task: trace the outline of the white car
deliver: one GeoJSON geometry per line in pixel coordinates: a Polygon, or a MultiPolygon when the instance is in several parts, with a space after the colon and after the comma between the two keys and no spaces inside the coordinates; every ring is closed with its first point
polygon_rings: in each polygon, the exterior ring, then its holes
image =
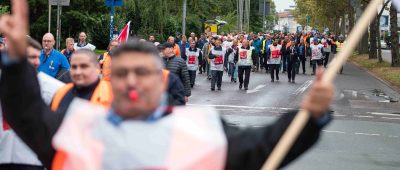
{"type": "Polygon", "coordinates": [[[385,41],[383,40],[382,39],[380,43],[381,45],[382,50],[383,49],[387,49],[387,45],[385,41]]]}

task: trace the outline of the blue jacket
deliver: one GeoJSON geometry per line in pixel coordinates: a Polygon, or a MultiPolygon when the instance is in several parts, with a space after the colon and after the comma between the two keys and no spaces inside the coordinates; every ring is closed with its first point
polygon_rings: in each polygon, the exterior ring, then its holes
{"type": "Polygon", "coordinates": [[[252,46],[255,48],[255,51],[257,55],[260,54],[260,49],[261,51],[262,44],[261,40],[257,39],[255,41],[254,39],[251,45],[252,46]]]}
{"type": "Polygon", "coordinates": [[[53,48],[48,56],[46,56],[44,50],[41,50],[40,53],[40,64],[37,70],[45,73],[53,77],[56,77],[58,72],[62,69],[67,70],[71,69],[67,59],[63,54],[58,51],[54,49],[53,48]]]}

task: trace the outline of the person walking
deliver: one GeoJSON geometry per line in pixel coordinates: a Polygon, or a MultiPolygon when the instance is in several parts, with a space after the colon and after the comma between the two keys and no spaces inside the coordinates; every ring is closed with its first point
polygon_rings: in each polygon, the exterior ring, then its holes
{"type": "Polygon", "coordinates": [[[209,57],[210,61],[210,68],[212,77],[211,82],[211,91],[215,91],[215,85],[217,85],[218,90],[221,90],[222,83],[222,79],[224,68],[226,68],[226,64],[224,64],[225,59],[226,49],[225,48],[221,46],[221,39],[219,38],[215,40],[215,45],[210,51],[209,57]]]}
{"type": "Polygon", "coordinates": [[[270,45],[269,49],[270,53],[269,51],[270,56],[268,58],[268,63],[270,67],[271,81],[272,82],[276,81],[274,76],[276,76],[276,80],[279,81],[279,69],[281,61],[282,55],[281,56],[282,50],[282,46],[278,44],[279,39],[275,39],[272,45],[270,45]]]}
{"type": "Polygon", "coordinates": [[[193,88],[195,83],[196,76],[196,72],[198,68],[199,64],[199,58],[202,58],[202,54],[200,49],[196,48],[196,43],[193,39],[190,43],[190,47],[185,50],[185,58],[187,58],[186,62],[188,70],[189,75],[190,83],[191,88],[193,88]]]}
{"type": "Polygon", "coordinates": [[[312,75],[315,75],[316,71],[316,67],[318,66],[322,66],[323,64],[323,59],[322,61],[323,53],[323,45],[319,43],[319,39],[314,37],[313,42],[310,46],[311,52],[311,58],[312,66],[313,70],[312,75]]]}
{"type": "Polygon", "coordinates": [[[249,44],[248,40],[244,39],[246,40],[243,40],[242,45],[239,49],[237,54],[235,56],[235,60],[233,60],[237,63],[238,67],[239,88],[241,90],[244,84],[244,89],[248,91],[248,87],[250,79],[250,72],[254,62],[255,64],[256,56],[255,51],[253,47],[250,47],[249,44]],[[244,78],[243,80],[243,76],[244,74],[244,78]]]}
{"type": "Polygon", "coordinates": [[[298,59],[298,48],[296,46],[295,40],[291,40],[291,45],[289,49],[290,53],[289,57],[287,59],[287,66],[288,82],[296,83],[295,82],[296,70],[296,66],[298,59]]]}

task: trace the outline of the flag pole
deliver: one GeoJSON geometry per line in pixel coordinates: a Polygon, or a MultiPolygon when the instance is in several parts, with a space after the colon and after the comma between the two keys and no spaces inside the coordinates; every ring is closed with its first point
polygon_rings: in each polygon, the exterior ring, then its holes
{"type": "MultiPolygon", "coordinates": [[[[382,3],[382,0],[372,0],[359,20],[349,35],[347,39],[346,46],[344,46],[342,51],[335,57],[329,65],[328,69],[324,73],[322,80],[325,83],[331,83],[335,78],[337,74],[350,55],[352,55],[352,52],[360,40],[367,29],[368,29],[369,23],[371,21],[375,18],[377,14],[376,10],[378,5],[382,3]]],[[[310,117],[309,113],[305,110],[300,110],[281,138],[263,166],[261,170],[273,170],[278,169],[282,161],[306,124],[310,117]]]]}

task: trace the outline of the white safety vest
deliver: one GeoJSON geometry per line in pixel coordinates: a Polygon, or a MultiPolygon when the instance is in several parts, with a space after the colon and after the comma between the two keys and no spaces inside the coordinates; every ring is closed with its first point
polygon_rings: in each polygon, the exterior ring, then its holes
{"type": "Polygon", "coordinates": [[[317,60],[322,59],[323,55],[322,54],[323,45],[322,44],[314,45],[316,44],[312,44],[310,45],[311,51],[311,60],[317,60]]]}
{"type": "Polygon", "coordinates": [[[108,120],[108,111],[87,101],[80,99],[75,99],[71,104],[66,116],[62,124],[53,139],[53,144],[56,150],[62,150],[66,156],[64,163],[64,169],[84,170],[111,169],[172,169],[177,170],[196,169],[219,170],[224,169],[227,155],[227,141],[221,121],[219,116],[215,109],[206,107],[190,107],[192,106],[174,108],[173,113],[159,120],[152,122],[147,122],[139,120],[125,120],[116,125],[112,123],[108,120]]]}
{"type": "MultiPolygon", "coordinates": [[[[19,138],[4,119],[2,112],[0,107],[0,164],[11,164],[9,163],[40,166],[42,165],[33,151],[19,138]]],[[[43,99],[45,103],[49,105],[55,92],[65,84],[56,79],[45,74],[40,72],[38,75],[38,80],[41,87],[47,87],[45,88],[41,88],[41,94],[43,99]]]]}
{"type": "Polygon", "coordinates": [[[240,47],[239,50],[238,58],[238,62],[237,65],[240,66],[252,66],[253,64],[252,58],[252,54],[254,47],[250,47],[249,50],[240,47]]]}
{"type": "Polygon", "coordinates": [[[215,48],[213,48],[212,47],[211,52],[215,57],[214,59],[211,59],[210,66],[210,70],[212,70],[223,71],[224,69],[224,62],[226,50],[223,46],[221,51],[219,50],[215,50],[215,48]]]}
{"type": "Polygon", "coordinates": [[[270,59],[268,60],[268,64],[280,64],[281,62],[281,52],[282,46],[278,44],[277,46],[271,45],[269,45],[269,48],[271,52],[270,55],[270,59]]]}
{"type": "Polygon", "coordinates": [[[186,54],[187,58],[186,62],[188,69],[188,70],[195,71],[198,69],[199,60],[198,58],[200,54],[201,50],[197,48],[196,47],[196,51],[190,51],[189,48],[186,48],[186,54]]]}

